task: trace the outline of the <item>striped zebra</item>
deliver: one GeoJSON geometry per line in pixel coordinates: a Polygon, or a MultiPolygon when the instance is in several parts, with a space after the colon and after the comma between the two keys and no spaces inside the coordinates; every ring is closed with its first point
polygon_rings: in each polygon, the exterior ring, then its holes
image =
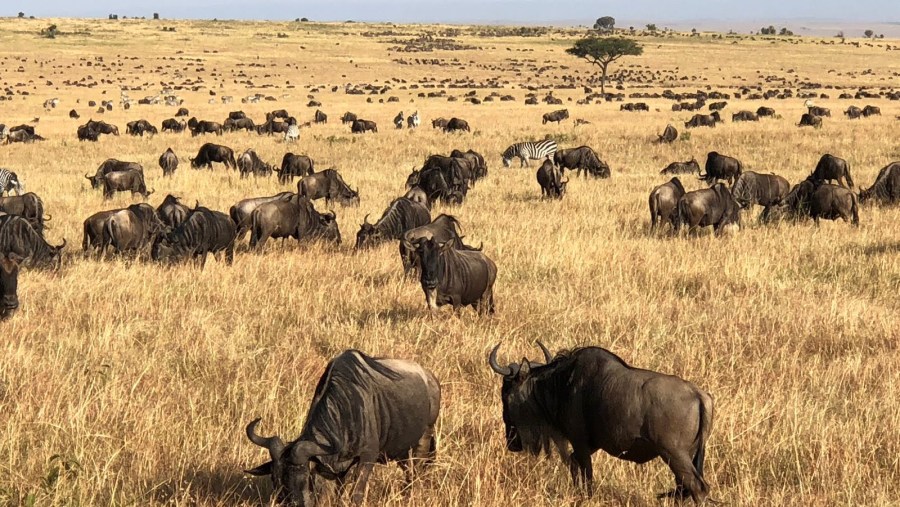
{"type": "Polygon", "coordinates": [[[552,140],[546,140],[535,142],[527,142],[517,143],[510,146],[502,153],[504,167],[509,167],[513,158],[518,157],[521,162],[520,167],[527,167],[527,159],[539,160],[553,156],[557,150],[557,143],[552,140]]]}
{"type": "Polygon", "coordinates": [[[284,142],[294,142],[299,139],[300,131],[299,126],[295,124],[290,124],[284,136],[284,142]]]}
{"type": "Polygon", "coordinates": [[[17,196],[24,192],[24,184],[20,181],[15,173],[7,169],[0,168],[0,194],[1,196],[4,192],[9,193],[14,190],[17,196]]]}
{"type": "Polygon", "coordinates": [[[417,111],[410,115],[407,119],[407,124],[410,129],[416,128],[419,126],[420,122],[419,116],[417,111]]]}

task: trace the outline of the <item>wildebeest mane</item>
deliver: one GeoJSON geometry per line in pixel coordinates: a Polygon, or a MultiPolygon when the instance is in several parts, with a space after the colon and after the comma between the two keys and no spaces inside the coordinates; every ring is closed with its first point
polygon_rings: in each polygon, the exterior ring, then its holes
{"type": "Polygon", "coordinates": [[[673,177],[670,181],[675,187],[679,189],[682,194],[686,193],[685,189],[683,185],[677,177],[673,177]]]}

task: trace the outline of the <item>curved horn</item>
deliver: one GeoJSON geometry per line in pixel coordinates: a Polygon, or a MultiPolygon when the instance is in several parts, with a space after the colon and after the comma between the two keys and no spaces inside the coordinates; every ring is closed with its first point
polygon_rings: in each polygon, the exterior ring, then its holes
{"type": "Polygon", "coordinates": [[[92,177],[86,174],[85,177],[86,179],[90,180],[94,179],[92,177]]]}
{"type": "Polygon", "coordinates": [[[491,351],[488,358],[489,364],[493,371],[500,375],[505,376],[511,375],[512,371],[510,367],[501,368],[498,364],[496,358],[497,352],[500,346],[499,342],[491,351]]]}
{"type": "Polygon", "coordinates": [[[47,215],[43,220],[46,222],[51,221],[52,219],[52,215],[48,214],[47,215]]]}
{"type": "Polygon", "coordinates": [[[246,433],[249,440],[253,443],[261,447],[268,449],[273,460],[279,459],[284,446],[284,444],[278,436],[266,437],[262,437],[256,433],[256,427],[261,420],[261,418],[257,418],[248,424],[246,428],[246,433]]]}
{"type": "Polygon", "coordinates": [[[55,248],[59,249],[57,250],[61,250],[66,247],[67,241],[64,237],[62,244],[55,248]]]}
{"type": "Polygon", "coordinates": [[[325,213],[322,215],[330,217],[331,220],[336,220],[336,213],[333,211],[329,211],[325,213]]]}
{"type": "Polygon", "coordinates": [[[540,348],[543,354],[545,359],[545,363],[549,363],[552,359],[553,357],[551,353],[544,345],[541,341],[536,341],[537,346],[540,348]]]}
{"type": "Polygon", "coordinates": [[[364,224],[369,224],[368,220],[369,214],[366,214],[364,218],[364,224]]]}

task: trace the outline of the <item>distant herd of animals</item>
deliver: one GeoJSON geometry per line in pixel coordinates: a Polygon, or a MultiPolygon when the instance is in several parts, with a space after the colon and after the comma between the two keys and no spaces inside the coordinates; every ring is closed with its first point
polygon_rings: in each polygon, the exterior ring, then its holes
{"type": "MultiPolygon", "coordinates": [[[[706,443],[713,423],[713,398],[693,384],[676,377],[631,367],[605,348],[588,347],[554,354],[538,343],[544,360],[499,364],[496,346],[487,357],[488,366],[502,378],[501,396],[507,450],[536,453],[558,449],[575,484],[592,493],[591,455],[598,450],[641,464],[660,456],[673,472],[676,488],[665,495],[703,502],[710,492],[703,475],[706,443]]],[[[279,502],[314,506],[314,478],[334,480],[343,485],[354,469],[357,478],[350,497],[354,505],[361,502],[374,463],[397,460],[411,481],[418,466],[433,461],[437,451],[434,429],[440,406],[440,383],[432,373],[411,360],[376,358],[349,349],[330,361],[320,379],[300,437],[290,442],[258,434],[259,418],[245,428],[249,441],[267,450],[271,461],[246,472],[271,477],[279,502]]],[[[272,238],[341,243],[335,212],[320,213],[312,203],[323,198],[327,205],[359,206],[359,195],[334,168],[316,172],[310,156],[286,153],[279,168],[265,162],[250,148],[238,156],[226,146],[205,142],[190,161],[192,168],[212,168],[215,162],[240,172],[241,177],[278,175],[280,183],[291,184],[298,177],[297,191],[240,200],[226,214],[196,204],[192,209],[168,194],[157,208],[145,203],[95,213],[84,221],[82,249],[85,255],[103,258],[110,254],[147,255],[155,262],[172,263],[192,260],[202,266],[210,253],[232,263],[237,242],[250,233],[249,248],[260,249],[272,238]]],[[[495,312],[494,289],[498,267],[481,249],[464,244],[459,221],[451,215],[430,216],[434,202],[462,205],[471,189],[489,173],[484,157],[473,150],[454,150],[448,155],[431,155],[407,177],[405,194],[391,201],[375,223],[366,216],[355,238],[357,250],[395,241],[405,274],[418,273],[427,308],[471,306],[487,316],[495,312]]],[[[650,191],[651,231],[667,221],[676,230],[712,226],[717,233],[740,222],[740,210],[761,204],[763,221],[805,218],[859,222],[859,203],[869,200],[900,204],[900,162],[884,167],[869,188],[856,193],[848,162],[826,153],[807,178],[792,187],[784,177],[745,171],[739,160],[711,151],[702,174],[697,160],[670,163],[660,174],[696,174],[711,187],[687,193],[677,176],[650,191]]],[[[60,268],[65,242],[55,247],[44,239],[45,216],[42,200],[12,171],[0,169],[0,319],[10,318],[19,306],[17,291],[19,266],[60,268]]],[[[611,177],[610,167],[588,145],[561,150],[554,140],[513,143],[500,154],[504,167],[541,160],[536,177],[543,198],[563,199],[566,192],[565,170],[600,178],[611,177]]],[[[166,119],[163,132],[191,132],[192,136],[241,129],[264,134],[283,134],[286,143],[298,140],[298,121],[282,110],[267,114],[265,122],[257,125],[238,110],[222,122],[166,119]]],[[[85,178],[108,199],[120,191],[149,197],[142,165],[110,158],[85,178]]],[[[76,129],[79,140],[97,141],[100,135],[119,135],[117,126],[92,120],[76,129]]],[[[377,132],[377,124],[347,112],[342,119],[354,133],[377,132]]],[[[164,177],[173,176],[180,162],[171,147],[158,158],[164,177]]],[[[432,125],[445,131],[470,131],[468,123],[458,118],[433,120],[432,125]]],[[[126,134],[157,134],[156,127],[141,119],[127,125],[126,134]]],[[[395,128],[418,128],[418,113],[405,117],[401,112],[394,120],[395,128]]],[[[32,130],[2,128],[0,132],[9,141],[12,136],[38,138],[32,130]]],[[[658,137],[659,143],[672,143],[679,135],[671,124],[658,137]]],[[[568,118],[567,110],[544,114],[544,123],[568,118]]],[[[752,116],[739,114],[744,119],[773,115],[762,109],[752,116]]],[[[327,122],[327,115],[316,110],[315,122],[327,122]]],[[[705,124],[695,118],[688,127],[705,124]]],[[[643,110],[638,104],[625,110],[643,110]]]]}

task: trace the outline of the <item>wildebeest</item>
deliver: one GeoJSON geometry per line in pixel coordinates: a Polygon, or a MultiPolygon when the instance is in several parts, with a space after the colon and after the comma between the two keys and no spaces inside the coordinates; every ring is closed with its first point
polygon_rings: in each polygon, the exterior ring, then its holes
{"type": "Polygon", "coordinates": [[[753,121],[759,121],[759,117],[757,114],[750,111],[741,111],[732,115],[732,122],[753,121]]]}
{"type": "Polygon", "coordinates": [[[314,122],[318,124],[321,123],[327,123],[327,115],[323,112],[322,111],[317,109],[314,115],[314,122]]]}
{"type": "Polygon", "coordinates": [[[430,210],[432,205],[432,202],[427,193],[423,188],[417,185],[414,185],[402,196],[412,201],[417,202],[423,205],[430,210]]]}
{"type": "Polygon", "coordinates": [[[690,161],[682,162],[673,162],[660,171],[660,174],[668,175],[669,174],[694,174],[692,173],[700,174],[700,168],[699,164],[693,156],[690,161]]]}
{"type": "Polygon", "coordinates": [[[348,350],[331,360],[319,380],[300,437],[286,445],[278,436],[262,437],[256,433],[259,418],[247,424],[246,433],[251,442],[268,450],[271,461],[246,472],[258,476],[270,476],[277,502],[304,507],[315,506],[313,477],[317,475],[344,484],[351,469],[357,468],[357,479],[351,494],[351,503],[358,506],[364,499],[369,477],[375,462],[398,461],[404,469],[410,482],[418,463],[430,463],[436,455],[435,425],[439,414],[441,393],[439,382],[432,373],[414,362],[398,359],[372,358],[356,350],[348,350]]]}
{"type": "Polygon", "coordinates": [[[188,127],[191,132],[191,136],[195,137],[200,134],[213,133],[219,136],[223,134],[223,127],[220,123],[202,120],[197,121],[196,117],[192,117],[187,123],[188,127]]]}
{"type": "Polygon", "coordinates": [[[423,164],[422,172],[427,173],[433,170],[440,170],[450,187],[466,195],[468,188],[468,183],[474,183],[476,179],[476,175],[478,171],[478,160],[474,157],[458,157],[438,155],[430,155],[423,164]]]}
{"type": "Polygon", "coordinates": [[[91,119],[85,124],[83,126],[100,134],[112,135],[119,136],[119,130],[117,126],[107,123],[103,121],[95,121],[91,119]]]}
{"type": "Polygon", "coordinates": [[[291,199],[295,194],[291,192],[282,192],[273,196],[260,197],[241,200],[230,208],[229,215],[236,227],[236,240],[240,241],[246,232],[249,231],[251,224],[250,218],[253,211],[262,204],[277,200],[281,200],[286,201],[291,199]]]}
{"type": "Polygon", "coordinates": [[[576,175],[581,175],[583,170],[586,176],[589,174],[595,177],[604,178],[608,178],[611,174],[609,166],[604,162],[600,160],[595,151],[586,145],[576,148],[558,150],[553,155],[553,162],[558,166],[561,171],[570,170],[577,170],[576,175]]]}
{"type": "Polygon", "coordinates": [[[712,111],[720,111],[724,109],[727,105],[727,102],[721,101],[723,102],[714,102],[709,104],[709,110],[712,111]]]}
{"type": "Polygon", "coordinates": [[[863,108],[862,112],[863,116],[867,117],[875,115],[881,115],[881,111],[879,107],[870,105],[868,105],[863,108]]]}
{"type": "Polygon", "coordinates": [[[364,133],[368,131],[377,132],[377,124],[373,121],[361,119],[357,119],[352,123],[351,128],[351,133],[364,133]]]}
{"type": "Polygon", "coordinates": [[[224,252],[226,262],[230,265],[233,261],[235,237],[235,225],[226,214],[197,205],[193,208],[183,223],[167,234],[159,236],[153,244],[151,251],[151,258],[155,261],[166,261],[173,262],[193,258],[198,265],[204,266],[209,252],[218,257],[218,253],[224,252]]]}
{"type": "Polygon", "coordinates": [[[900,202],[900,162],[893,162],[880,170],[873,184],[867,189],[861,189],[859,196],[860,203],[873,199],[885,203],[896,203],[900,202]]]}
{"type": "Polygon", "coordinates": [[[588,347],[559,352],[555,358],[541,345],[546,365],[526,360],[501,367],[496,359],[499,344],[489,353],[488,362],[493,371],[503,377],[501,395],[507,449],[513,452],[549,453],[553,443],[568,466],[575,485],[582,484],[590,496],[593,491],[592,454],[600,450],[620,459],[642,464],[659,457],[668,465],[675,477],[676,489],[665,496],[690,497],[697,503],[703,502],[709,494],[709,487],[703,476],[706,444],[712,429],[714,408],[712,397],[693,384],[677,377],[632,367],[610,351],[597,347],[588,347]]]}
{"type": "Polygon", "coordinates": [[[257,126],[256,130],[259,135],[266,134],[270,136],[276,134],[286,134],[290,127],[290,125],[286,122],[271,120],[267,120],[264,124],[257,126]]]}
{"type": "Polygon", "coordinates": [[[462,158],[469,161],[473,172],[471,180],[473,184],[477,180],[486,177],[488,173],[486,164],[483,156],[477,152],[470,149],[465,152],[455,149],[450,153],[450,157],[457,158],[462,158]]]}
{"type": "Polygon", "coordinates": [[[545,113],[542,118],[542,124],[545,124],[549,122],[557,122],[558,124],[562,121],[569,118],[569,113],[567,109],[563,109],[555,111],[549,113],[545,113]]]}
{"type": "Polygon", "coordinates": [[[748,171],[740,174],[732,187],[732,195],[737,203],[744,209],[750,208],[754,203],[765,207],[777,205],[786,197],[791,188],[789,182],[783,177],[773,174],[764,174],[748,171]]]}
{"type": "Polygon", "coordinates": [[[170,194],[168,194],[157,208],[157,215],[162,223],[170,229],[174,229],[184,222],[190,212],[190,208],[182,204],[178,198],[170,194]]]}
{"type": "Polygon", "coordinates": [[[213,162],[223,163],[226,168],[237,168],[237,164],[235,159],[233,150],[228,147],[211,143],[205,143],[199,150],[196,158],[190,158],[191,168],[200,168],[204,166],[211,170],[213,162]]]}
{"type": "Polygon", "coordinates": [[[816,128],[820,128],[823,122],[822,117],[808,113],[804,113],[801,118],[800,123],[797,125],[801,127],[810,126],[816,128]]]}
{"type": "Polygon", "coordinates": [[[816,106],[808,106],[808,114],[815,116],[822,117],[831,117],[831,113],[830,109],[822,107],[816,106]]]}
{"type": "Polygon", "coordinates": [[[685,194],[685,190],[681,182],[677,177],[672,177],[670,181],[654,188],[651,192],[649,198],[649,206],[651,218],[651,230],[657,229],[659,220],[667,221],[674,226],[676,209],[679,199],[685,194]]]}
{"type": "Polygon", "coordinates": [[[244,130],[248,132],[256,131],[256,126],[251,118],[233,119],[229,118],[222,124],[222,128],[224,131],[233,132],[239,130],[244,130]]]}
{"type": "Polygon", "coordinates": [[[444,132],[452,132],[461,131],[470,132],[470,128],[467,121],[459,118],[454,117],[449,120],[444,128],[444,132]]]}
{"type": "Polygon", "coordinates": [[[776,111],[773,108],[762,106],[757,109],[756,113],[758,117],[773,117],[776,115],[776,111]]]}
{"type": "Polygon", "coordinates": [[[41,198],[33,192],[29,192],[19,196],[14,196],[0,197],[0,212],[9,214],[19,216],[26,220],[38,234],[43,234],[45,222],[51,218],[44,216],[44,207],[41,198]]]}
{"type": "Polygon", "coordinates": [[[705,166],[705,174],[700,174],[699,178],[710,185],[714,184],[717,180],[728,180],[729,184],[733,184],[741,174],[743,169],[742,163],[733,157],[725,156],[713,151],[708,154],[705,166]]]}
{"type": "Polygon", "coordinates": [[[497,270],[496,264],[479,250],[458,250],[454,241],[439,242],[434,238],[420,238],[415,242],[416,252],[420,261],[420,280],[428,309],[434,310],[443,305],[452,305],[455,310],[465,306],[471,306],[482,314],[492,314],[496,311],[493,295],[493,286],[496,280],[497,270]]]}
{"type": "Polygon", "coordinates": [[[862,110],[858,107],[854,106],[850,106],[844,113],[849,119],[859,119],[862,115],[862,110]]]}
{"type": "Polygon", "coordinates": [[[29,143],[35,141],[41,141],[45,139],[35,134],[31,134],[25,130],[19,130],[15,131],[10,131],[6,138],[6,144],[17,143],[29,143]]]}
{"type": "Polygon", "coordinates": [[[810,215],[818,226],[820,218],[831,220],[842,219],[846,222],[850,222],[855,226],[859,226],[858,201],[858,196],[845,187],[825,183],[817,186],[810,198],[809,207],[810,215]]]}
{"type": "Polygon", "coordinates": [[[58,269],[61,263],[61,253],[66,244],[65,239],[60,246],[50,246],[42,235],[34,229],[28,221],[21,216],[9,214],[0,216],[0,255],[13,253],[30,265],[37,268],[54,267],[58,269]]]}
{"type": "Polygon", "coordinates": [[[663,133],[658,135],[658,143],[665,144],[673,143],[678,137],[678,133],[674,126],[668,124],[665,129],[663,133]]]}
{"type": "Polygon", "coordinates": [[[430,213],[427,207],[417,202],[412,201],[404,197],[400,197],[391,202],[378,221],[373,224],[368,222],[368,214],[364,217],[364,221],[360,226],[356,240],[356,250],[375,246],[380,243],[392,240],[399,240],[406,231],[428,224],[431,220],[430,213]]]}
{"type": "Polygon", "coordinates": [[[475,249],[464,244],[461,237],[460,225],[457,219],[451,215],[441,214],[428,224],[405,231],[400,239],[400,255],[405,275],[414,269],[418,269],[420,265],[420,260],[417,254],[416,245],[417,241],[424,238],[433,238],[440,243],[449,241],[454,243],[454,247],[458,249],[471,250],[475,249]]]}
{"type": "Polygon", "coordinates": [[[436,129],[445,130],[449,121],[443,117],[439,117],[439,118],[432,120],[432,125],[434,129],[436,129]]]}
{"type": "Polygon", "coordinates": [[[227,119],[233,120],[237,120],[246,119],[247,117],[246,113],[242,111],[231,111],[228,115],[227,119]]]}
{"type": "Polygon", "coordinates": [[[843,159],[834,156],[830,154],[826,154],[821,157],[814,170],[807,179],[817,184],[823,182],[836,181],[839,185],[843,185],[842,179],[846,180],[847,186],[852,189],[854,185],[850,172],[849,164],[843,159]]]}
{"type": "Polygon", "coordinates": [[[301,177],[315,173],[313,160],[309,157],[304,155],[296,155],[289,152],[284,155],[280,170],[276,169],[279,174],[278,181],[283,184],[292,182],[295,177],[301,177]]]}
{"type": "Polygon", "coordinates": [[[256,152],[252,149],[248,149],[238,157],[236,161],[238,170],[242,179],[252,174],[255,176],[267,176],[271,174],[274,168],[269,164],[263,162],[256,152]]]}
{"type": "Polygon", "coordinates": [[[179,133],[184,131],[187,126],[184,120],[179,121],[172,118],[163,120],[162,125],[161,132],[168,132],[179,133]]]}
{"type": "Polygon", "coordinates": [[[81,117],[75,109],[71,109],[69,113],[69,118],[74,119],[78,119],[81,117]]]}
{"type": "Polygon", "coordinates": [[[446,174],[443,169],[435,167],[428,170],[413,170],[407,179],[407,188],[419,188],[425,193],[428,204],[438,200],[448,204],[462,204],[467,193],[467,185],[458,172],[454,172],[452,168],[459,168],[454,164],[446,174]],[[447,181],[448,177],[453,183],[447,181]]]}
{"type": "Polygon", "coordinates": [[[675,216],[674,227],[677,232],[683,225],[692,230],[697,227],[714,226],[715,233],[721,233],[725,227],[733,225],[740,226],[740,206],[734,199],[726,186],[721,183],[717,183],[710,188],[685,193],[679,200],[675,216]]]}
{"type": "MultiPolygon", "coordinates": [[[[103,251],[107,245],[112,247],[115,253],[123,253],[127,251],[139,252],[149,246],[159,234],[164,231],[165,226],[159,218],[154,208],[146,203],[132,205],[127,208],[112,212],[104,221],[103,238],[101,242],[103,251]]],[[[84,228],[87,234],[87,221],[84,228]]],[[[84,242],[88,242],[89,238],[85,237],[84,242]]]]}
{"type": "Polygon", "coordinates": [[[90,141],[94,142],[98,141],[100,133],[92,128],[86,125],[78,126],[77,133],[77,137],[79,141],[90,141]]]}
{"type": "Polygon", "coordinates": [[[685,128],[710,127],[715,127],[716,121],[715,117],[711,115],[701,114],[695,114],[689,121],[684,123],[685,128]]]}
{"type": "Polygon", "coordinates": [[[104,199],[111,199],[116,192],[131,192],[132,196],[135,194],[141,194],[146,200],[155,190],[148,191],[145,184],[143,173],[133,169],[123,171],[118,171],[110,172],[102,177],[104,199]]]}
{"type": "Polygon", "coordinates": [[[0,322],[9,318],[17,311],[19,305],[19,301],[17,293],[19,266],[21,259],[17,254],[0,253],[0,322]]]}
{"type": "Polygon", "coordinates": [[[136,171],[143,174],[143,168],[140,164],[133,162],[122,161],[115,159],[107,159],[99,165],[94,177],[86,174],[85,176],[91,183],[92,188],[100,188],[103,184],[104,177],[108,174],[114,172],[136,171]]]}
{"type": "Polygon", "coordinates": [[[163,176],[172,176],[177,168],[179,162],[177,157],[171,148],[169,147],[160,157],[158,162],[163,171],[163,176]]]}
{"type": "Polygon", "coordinates": [[[344,206],[358,206],[360,201],[359,195],[358,191],[352,190],[345,182],[336,169],[327,169],[326,170],[304,176],[298,183],[298,194],[313,200],[325,198],[326,202],[326,206],[330,206],[331,202],[336,201],[344,206]]]}
{"type": "Polygon", "coordinates": [[[152,135],[158,134],[158,129],[146,120],[142,119],[126,123],[126,133],[130,135],[143,137],[145,133],[152,135]]]}
{"type": "Polygon", "coordinates": [[[299,241],[306,241],[320,239],[340,243],[340,234],[334,213],[321,214],[317,211],[310,200],[301,196],[294,196],[288,200],[275,200],[261,204],[251,213],[250,222],[251,235],[250,242],[250,248],[263,247],[268,238],[283,238],[292,237],[299,241]]]}
{"type": "Polygon", "coordinates": [[[185,117],[190,115],[189,110],[186,108],[182,107],[177,110],[175,117],[185,117]]]}
{"type": "Polygon", "coordinates": [[[549,198],[562,199],[565,195],[568,179],[564,180],[562,178],[561,172],[551,160],[546,159],[536,173],[536,177],[539,185],[541,187],[542,199],[549,198]]]}
{"type": "Polygon", "coordinates": [[[351,124],[357,120],[358,118],[356,114],[350,112],[346,112],[342,117],[341,120],[343,124],[351,124]]]}

